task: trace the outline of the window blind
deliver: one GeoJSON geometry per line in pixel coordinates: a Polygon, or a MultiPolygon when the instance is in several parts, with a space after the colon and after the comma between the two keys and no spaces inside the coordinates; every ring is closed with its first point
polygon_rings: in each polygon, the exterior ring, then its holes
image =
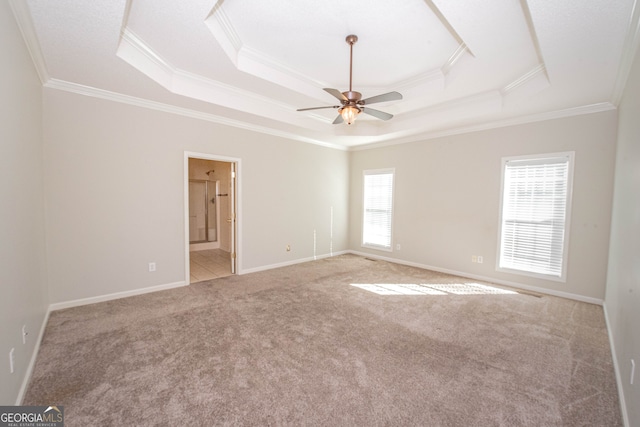
{"type": "Polygon", "coordinates": [[[380,249],[391,250],[392,213],[393,201],[393,179],[394,175],[393,171],[387,170],[382,171],[365,171],[364,176],[364,206],[363,235],[362,242],[363,246],[371,246],[380,249]]]}
{"type": "Polygon", "coordinates": [[[567,220],[567,214],[569,174],[569,156],[550,158],[518,160],[507,160],[504,165],[503,176],[503,205],[501,225],[501,248],[499,262],[501,268],[513,269],[561,278],[563,273],[565,231],[567,220]]]}

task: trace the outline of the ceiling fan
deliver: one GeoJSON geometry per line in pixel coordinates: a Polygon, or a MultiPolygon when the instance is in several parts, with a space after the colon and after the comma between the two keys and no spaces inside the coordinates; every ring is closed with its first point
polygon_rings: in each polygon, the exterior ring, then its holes
{"type": "Polygon", "coordinates": [[[332,124],[339,124],[345,122],[349,125],[353,123],[358,115],[363,112],[382,120],[387,120],[392,119],[393,115],[382,111],[370,108],[366,105],[387,101],[402,100],[402,95],[395,91],[363,99],[361,93],[352,90],[353,49],[353,45],[358,41],[357,35],[350,35],[346,37],[346,41],[350,46],[350,67],[349,90],[341,93],[338,89],[324,88],[324,90],[339,100],[341,105],[315,107],[298,109],[297,111],[304,111],[331,108],[337,108],[339,114],[332,124]]]}

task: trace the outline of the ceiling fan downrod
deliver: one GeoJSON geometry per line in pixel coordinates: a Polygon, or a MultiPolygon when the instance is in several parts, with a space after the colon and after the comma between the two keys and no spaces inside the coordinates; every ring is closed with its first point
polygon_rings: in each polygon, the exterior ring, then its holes
{"type": "Polygon", "coordinates": [[[349,92],[352,92],[352,72],[353,66],[352,68],[353,62],[353,45],[358,41],[358,37],[357,36],[352,34],[346,37],[346,41],[350,46],[350,73],[349,88],[349,92]]]}
{"type": "Polygon", "coordinates": [[[354,122],[356,118],[363,110],[358,105],[362,97],[361,93],[352,91],[353,54],[353,45],[358,41],[358,37],[352,34],[347,36],[345,40],[350,45],[350,64],[349,91],[343,93],[346,99],[346,103],[343,103],[343,107],[338,110],[342,117],[344,122],[350,125],[354,122]]]}

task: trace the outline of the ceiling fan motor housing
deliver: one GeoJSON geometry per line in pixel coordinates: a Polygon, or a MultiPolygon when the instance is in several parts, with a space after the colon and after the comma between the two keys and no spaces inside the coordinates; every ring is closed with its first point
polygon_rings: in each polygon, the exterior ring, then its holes
{"type": "Polygon", "coordinates": [[[347,98],[347,102],[346,100],[344,105],[352,103],[354,104],[359,103],[362,97],[362,93],[355,91],[346,91],[341,93],[347,98]]]}

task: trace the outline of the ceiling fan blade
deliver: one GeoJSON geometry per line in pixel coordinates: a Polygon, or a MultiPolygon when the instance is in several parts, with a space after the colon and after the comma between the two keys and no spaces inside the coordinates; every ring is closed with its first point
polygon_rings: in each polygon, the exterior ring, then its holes
{"type": "Polygon", "coordinates": [[[383,120],[387,120],[392,119],[393,115],[382,111],[373,109],[366,107],[361,107],[362,111],[367,114],[371,115],[379,119],[383,120]]]}
{"type": "Polygon", "coordinates": [[[298,109],[295,111],[304,111],[322,109],[326,109],[330,108],[334,109],[336,108],[340,108],[340,106],[323,106],[319,107],[314,107],[298,109]]]}
{"type": "Polygon", "coordinates": [[[330,88],[324,88],[323,90],[330,94],[336,98],[341,101],[348,101],[348,100],[339,90],[330,88]]]}
{"type": "Polygon", "coordinates": [[[376,103],[388,101],[399,100],[404,99],[400,93],[394,91],[391,92],[367,98],[357,103],[361,105],[366,105],[376,103]]]}
{"type": "Polygon", "coordinates": [[[341,114],[339,114],[333,122],[332,124],[340,124],[344,122],[343,118],[341,114]]]}

